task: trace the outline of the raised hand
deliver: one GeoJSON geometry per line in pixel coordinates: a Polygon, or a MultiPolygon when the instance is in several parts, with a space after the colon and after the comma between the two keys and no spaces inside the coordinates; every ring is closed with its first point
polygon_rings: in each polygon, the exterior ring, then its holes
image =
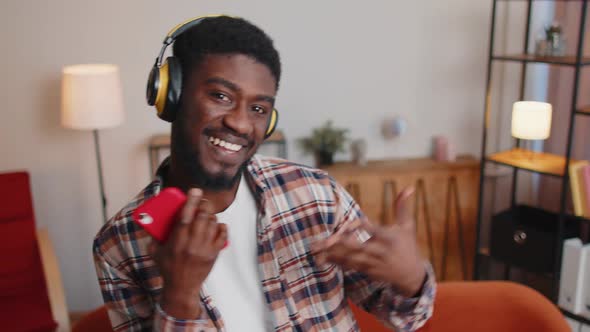
{"type": "Polygon", "coordinates": [[[163,278],[163,286],[160,304],[163,310],[168,314],[178,319],[194,319],[200,315],[201,308],[199,298],[199,293],[203,283],[211,270],[219,254],[227,240],[227,229],[225,224],[217,223],[216,217],[212,212],[212,204],[201,197],[203,192],[199,189],[190,189],[187,200],[180,214],[180,222],[176,223],[167,242],[163,245],[152,243],[150,250],[163,278]]]}
{"type": "Polygon", "coordinates": [[[404,189],[398,196],[396,200],[396,224],[388,226],[379,226],[366,221],[359,220],[344,226],[336,233],[330,237],[314,244],[311,250],[315,253],[318,264],[329,262],[337,264],[346,269],[354,270],[368,275],[373,280],[386,282],[392,285],[404,296],[411,297],[418,293],[421,288],[426,276],[426,269],[416,241],[416,227],[408,201],[414,191],[413,189],[404,189]],[[365,231],[370,237],[364,241],[358,232],[359,228],[365,231]]]}

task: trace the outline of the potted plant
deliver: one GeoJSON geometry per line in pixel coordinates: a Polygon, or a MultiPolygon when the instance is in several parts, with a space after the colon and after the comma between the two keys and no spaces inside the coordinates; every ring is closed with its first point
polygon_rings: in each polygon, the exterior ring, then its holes
{"type": "Polygon", "coordinates": [[[331,121],[327,121],[326,124],[321,127],[313,129],[311,136],[299,139],[299,144],[304,153],[309,153],[314,155],[316,159],[316,164],[319,166],[333,164],[333,155],[337,152],[344,152],[348,129],[334,128],[331,121]]]}

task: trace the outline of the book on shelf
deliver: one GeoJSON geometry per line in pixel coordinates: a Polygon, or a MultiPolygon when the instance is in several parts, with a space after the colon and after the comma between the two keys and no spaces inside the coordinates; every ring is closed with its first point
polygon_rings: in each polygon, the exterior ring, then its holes
{"type": "Polygon", "coordinates": [[[590,162],[584,160],[573,162],[569,167],[569,175],[573,206],[574,206],[574,215],[584,217],[590,216],[589,209],[588,200],[590,196],[587,192],[590,185],[590,181],[586,181],[586,173],[590,171],[583,169],[590,167],[590,162]]]}
{"type": "Polygon", "coordinates": [[[584,245],[579,238],[571,238],[564,241],[563,246],[563,253],[561,265],[561,274],[558,301],[559,306],[573,313],[578,314],[582,312],[584,304],[585,296],[584,288],[585,274],[588,252],[590,249],[590,245],[584,245]]]}
{"type": "Polygon", "coordinates": [[[590,217],[590,164],[585,164],[580,170],[580,176],[583,184],[582,186],[583,206],[585,210],[583,211],[585,212],[584,217],[590,217]]]}
{"type": "Polygon", "coordinates": [[[568,324],[571,330],[571,331],[576,332],[580,331],[581,323],[575,320],[568,317],[566,317],[566,321],[568,324]]]}
{"type": "Polygon", "coordinates": [[[581,310],[580,315],[584,316],[585,318],[590,319],[590,256],[590,243],[583,246],[581,255],[581,259],[584,260],[580,262],[580,270],[582,281],[581,288],[580,292],[582,297],[581,300],[581,310]]]}

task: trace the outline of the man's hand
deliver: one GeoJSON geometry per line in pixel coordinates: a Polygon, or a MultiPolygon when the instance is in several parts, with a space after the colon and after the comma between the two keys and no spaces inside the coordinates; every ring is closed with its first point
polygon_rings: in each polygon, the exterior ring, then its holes
{"type": "Polygon", "coordinates": [[[327,261],[339,265],[344,268],[357,271],[366,274],[374,280],[386,282],[397,288],[403,296],[411,297],[419,293],[426,276],[426,269],[417,244],[415,222],[411,214],[408,202],[409,197],[413,194],[414,189],[405,189],[398,196],[396,200],[396,224],[389,226],[378,226],[367,221],[363,222],[359,221],[343,226],[338,232],[326,239],[318,242],[313,245],[312,251],[316,253],[316,259],[319,265],[327,261]],[[360,241],[354,230],[358,228],[364,229],[371,237],[364,242],[360,241]]]}
{"type": "Polygon", "coordinates": [[[227,240],[227,229],[225,224],[218,224],[215,216],[212,212],[212,204],[202,198],[202,191],[198,189],[191,189],[188,194],[188,198],[180,214],[180,221],[176,223],[167,242],[163,245],[159,245],[154,242],[150,247],[150,251],[163,278],[163,287],[160,302],[161,307],[167,314],[179,319],[196,319],[201,313],[199,294],[202,285],[212,268],[214,263],[227,240]]]}

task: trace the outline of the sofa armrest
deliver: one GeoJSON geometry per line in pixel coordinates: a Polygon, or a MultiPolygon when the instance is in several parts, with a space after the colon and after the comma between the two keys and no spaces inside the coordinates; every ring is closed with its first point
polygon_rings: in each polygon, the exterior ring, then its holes
{"type": "Polygon", "coordinates": [[[37,239],[47,287],[48,295],[54,320],[58,323],[57,332],[62,332],[70,331],[70,324],[65,296],[61,275],[56,255],[48,233],[46,229],[37,229],[37,239]]]}

